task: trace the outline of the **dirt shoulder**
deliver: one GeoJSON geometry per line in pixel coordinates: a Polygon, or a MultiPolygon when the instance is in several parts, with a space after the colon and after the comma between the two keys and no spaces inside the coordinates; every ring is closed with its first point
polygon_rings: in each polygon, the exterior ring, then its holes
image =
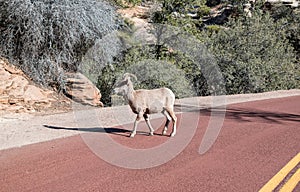
{"type": "MultiPolygon", "coordinates": [[[[126,106],[103,108],[85,107],[74,103],[71,110],[67,112],[57,111],[42,113],[2,113],[0,117],[0,128],[1,132],[0,139],[0,150],[7,149],[50,140],[67,137],[79,134],[85,129],[98,128],[104,128],[133,122],[136,116],[131,112],[129,107],[126,106]]],[[[231,104],[251,101],[287,97],[300,95],[300,89],[294,89],[296,90],[278,91],[255,94],[230,95],[228,96],[185,98],[176,101],[176,109],[178,113],[193,108],[201,109],[206,108],[220,106],[225,106],[231,104]]],[[[158,115],[151,118],[160,117],[162,115],[158,115]]]]}

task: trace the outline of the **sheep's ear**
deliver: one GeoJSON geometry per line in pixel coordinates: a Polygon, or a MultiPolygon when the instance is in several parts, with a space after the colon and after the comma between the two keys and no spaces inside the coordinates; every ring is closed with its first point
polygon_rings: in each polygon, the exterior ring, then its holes
{"type": "Polygon", "coordinates": [[[130,74],[129,73],[125,73],[123,76],[123,77],[124,80],[128,80],[130,78],[130,74]]]}

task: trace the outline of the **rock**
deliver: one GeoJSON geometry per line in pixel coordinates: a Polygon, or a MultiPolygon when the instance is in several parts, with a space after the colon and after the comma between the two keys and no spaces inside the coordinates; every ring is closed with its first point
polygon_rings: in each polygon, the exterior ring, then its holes
{"type": "Polygon", "coordinates": [[[266,0],[266,2],[274,4],[277,3],[282,3],[286,5],[293,7],[291,8],[295,8],[299,7],[299,1],[297,0],[266,0]]]}
{"type": "Polygon", "coordinates": [[[99,100],[101,99],[101,94],[98,88],[86,77],[83,74],[79,73],[66,73],[66,95],[76,102],[86,105],[96,106],[100,106],[103,107],[103,103],[99,100]]]}
{"type": "MultiPolygon", "coordinates": [[[[62,111],[71,109],[71,100],[64,95],[60,95],[55,92],[51,90],[46,89],[34,84],[23,72],[16,67],[10,64],[6,59],[0,58],[0,113],[2,110],[2,113],[9,112],[19,113],[22,112],[33,112],[62,111]]],[[[100,102],[101,96],[100,92],[95,85],[82,74],[80,73],[67,73],[67,89],[66,93],[75,101],[84,104],[94,106],[103,106],[102,102],[100,102]]]]}
{"type": "Polygon", "coordinates": [[[21,75],[19,76],[24,76],[24,72],[23,74],[22,70],[18,69],[17,67],[10,64],[6,61],[2,59],[0,62],[2,64],[2,68],[10,74],[21,75]]]}
{"type": "Polygon", "coordinates": [[[11,105],[16,105],[20,103],[24,102],[24,98],[20,97],[18,97],[10,96],[8,100],[8,103],[11,105]]]}
{"type": "Polygon", "coordinates": [[[55,100],[48,96],[53,92],[48,92],[41,89],[37,87],[32,85],[28,85],[24,90],[24,94],[25,102],[30,103],[39,102],[37,103],[43,102],[47,103],[47,101],[52,101],[55,100]]]}
{"type": "Polygon", "coordinates": [[[1,104],[5,104],[9,103],[9,97],[6,95],[0,95],[0,102],[1,104]]]}
{"type": "Polygon", "coordinates": [[[61,108],[67,109],[71,102],[65,97],[58,97],[56,93],[53,91],[42,88],[36,85],[20,70],[14,66],[10,64],[7,60],[0,58],[0,111],[9,112],[13,112],[17,113],[22,112],[30,112],[45,111],[52,108],[53,104],[57,109],[57,103],[64,103],[61,108]]]}
{"type": "Polygon", "coordinates": [[[24,94],[24,92],[26,88],[29,84],[29,81],[25,78],[23,76],[15,75],[12,74],[9,79],[11,81],[7,81],[6,88],[7,91],[10,91],[7,93],[9,96],[22,97],[24,94]]]}

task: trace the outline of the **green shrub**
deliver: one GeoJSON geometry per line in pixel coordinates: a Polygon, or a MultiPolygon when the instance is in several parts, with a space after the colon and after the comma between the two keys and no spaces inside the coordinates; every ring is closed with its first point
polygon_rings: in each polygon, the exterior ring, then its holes
{"type": "Polygon", "coordinates": [[[175,94],[177,98],[182,98],[192,96],[194,95],[193,90],[191,86],[189,81],[185,77],[184,72],[178,69],[174,64],[170,63],[165,60],[160,60],[151,59],[145,60],[132,65],[126,70],[136,75],[138,79],[138,83],[137,83],[136,87],[140,89],[151,89],[163,87],[167,87],[171,89],[175,94]]]}
{"type": "Polygon", "coordinates": [[[188,78],[187,74],[172,60],[165,50],[161,54],[161,58],[157,60],[156,50],[157,50],[155,46],[147,45],[141,46],[133,47],[126,52],[123,57],[119,57],[119,61],[116,61],[113,65],[109,65],[103,68],[99,76],[97,86],[101,90],[102,96],[102,100],[105,105],[111,105],[112,103],[111,94],[115,84],[121,78],[124,73],[132,73],[136,75],[139,81],[134,82],[135,89],[152,89],[162,87],[167,87],[174,91],[177,98],[188,97],[196,95],[191,82],[188,78]]]}
{"type": "Polygon", "coordinates": [[[285,30],[283,20],[274,21],[269,14],[263,14],[259,12],[254,12],[253,17],[249,18],[240,18],[235,21],[231,21],[227,26],[227,29],[222,30],[218,33],[212,35],[208,44],[211,50],[216,56],[218,63],[226,82],[226,91],[231,94],[268,91],[282,89],[290,89],[299,86],[299,78],[297,81],[297,72],[299,75],[299,68],[296,64],[296,56],[292,47],[286,37],[286,28],[285,30]]]}

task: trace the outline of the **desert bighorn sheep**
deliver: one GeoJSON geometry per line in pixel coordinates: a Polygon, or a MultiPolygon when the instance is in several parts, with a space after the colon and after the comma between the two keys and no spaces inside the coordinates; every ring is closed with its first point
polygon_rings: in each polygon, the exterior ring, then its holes
{"type": "Polygon", "coordinates": [[[154,135],[154,130],[151,125],[149,119],[149,114],[157,113],[162,112],[166,117],[166,121],[164,129],[162,134],[165,135],[167,131],[169,123],[172,119],[173,124],[173,128],[172,132],[170,136],[173,137],[176,133],[176,125],[177,119],[173,110],[175,99],[175,95],[170,89],[166,88],[162,88],[149,90],[143,89],[138,90],[134,90],[133,85],[130,79],[132,77],[137,79],[135,75],[126,73],[121,81],[115,86],[114,92],[119,95],[123,96],[130,106],[133,112],[137,115],[132,132],[130,137],[134,137],[137,129],[137,125],[141,120],[143,116],[148,126],[150,131],[150,135],[154,135]]]}

